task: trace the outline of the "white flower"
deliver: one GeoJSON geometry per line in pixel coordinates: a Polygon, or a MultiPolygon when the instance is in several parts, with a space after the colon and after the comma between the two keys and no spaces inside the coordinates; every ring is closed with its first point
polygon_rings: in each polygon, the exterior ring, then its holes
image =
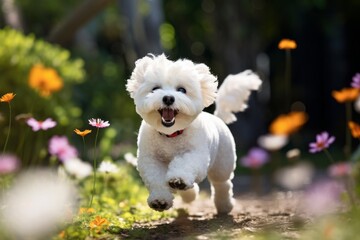
{"type": "Polygon", "coordinates": [[[299,149],[295,148],[293,149],[292,149],[286,152],[286,156],[289,160],[296,159],[300,157],[301,151],[299,149]]]}
{"type": "Polygon", "coordinates": [[[269,134],[261,136],[258,139],[258,144],[263,148],[268,150],[269,151],[274,151],[279,150],[283,147],[288,143],[288,137],[285,135],[276,135],[269,134]]]}
{"type": "Polygon", "coordinates": [[[127,162],[132,165],[136,167],[137,165],[137,163],[138,159],[130,152],[129,152],[125,154],[124,157],[124,158],[126,161],[127,162]]]}
{"type": "Polygon", "coordinates": [[[98,169],[99,172],[110,173],[114,173],[118,171],[119,170],[117,166],[113,163],[109,161],[102,161],[98,169]]]}
{"type": "Polygon", "coordinates": [[[359,97],[355,100],[354,104],[354,108],[359,114],[360,112],[360,97],[359,97]]]}
{"type": "Polygon", "coordinates": [[[137,165],[137,158],[131,153],[129,152],[125,154],[124,157],[124,158],[126,161],[127,162],[132,165],[136,167],[137,165]]]}
{"type": "Polygon", "coordinates": [[[73,159],[68,159],[68,160],[64,162],[64,167],[67,173],[73,176],[78,179],[82,179],[92,174],[92,167],[89,163],[79,160],[81,159],[75,158],[71,158],[73,159]]]}
{"type": "Polygon", "coordinates": [[[54,234],[64,222],[70,220],[75,209],[77,196],[75,189],[70,183],[62,180],[54,173],[48,170],[33,170],[22,174],[16,179],[15,183],[4,196],[0,205],[3,206],[1,213],[2,224],[9,233],[14,236],[14,239],[46,239],[50,234],[54,234]]]}
{"type": "Polygon", "coordinates": [[[291,190],[295,190],[300,189],[310,184],[312,180],[312,178],[314,174],[314,169],[312,165],[308,163],[304,162],[300,162],[290,167],[285,167],[278,170],[275,174],[275,178],[277,183],[281,186],[287,189],[291,190]]]}

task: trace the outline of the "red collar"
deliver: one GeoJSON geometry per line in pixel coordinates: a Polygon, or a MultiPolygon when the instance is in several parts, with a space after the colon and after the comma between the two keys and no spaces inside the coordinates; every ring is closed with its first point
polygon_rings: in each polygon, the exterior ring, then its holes
{"type": "Polygon", "coordinates": [[[159,134],[165,136],[169,138],[173,138],[178,136],[182,134],[184,130],[179,130],[169,135],[159,132],[159,134]]]}

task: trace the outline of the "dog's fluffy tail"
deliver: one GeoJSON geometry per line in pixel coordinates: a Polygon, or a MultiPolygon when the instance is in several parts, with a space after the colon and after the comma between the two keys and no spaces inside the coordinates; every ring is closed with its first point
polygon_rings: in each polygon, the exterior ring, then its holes
{"type": "Polygon", "coordinates": [[[235,75],[228,75],[223,82],[220,87],[218,91],[218,95],[216,99],[216,109],[214,114],[223,120],[227,124],[231,123],[237,120],[236,116],[233,114],[240,111],[244,111],[247,107],[247,101],[250,95],[251,91],[258,90],[260,87],[262,82],[258,75],[254,73],[250,70],[247,70],[235,75]]]}

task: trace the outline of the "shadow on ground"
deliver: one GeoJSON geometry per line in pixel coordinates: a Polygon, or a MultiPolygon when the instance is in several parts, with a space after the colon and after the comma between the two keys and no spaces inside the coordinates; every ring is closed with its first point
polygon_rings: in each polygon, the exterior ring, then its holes
{"type": "Polygon", "coordinates": [[[251,236],[257,233],[266,232],[275,232],[284,237],[290,239],[294,239],[298,238],[298,230],[309,220],[296,214],[296,209],[293,208],[291,204],[283,204],[286,202],[295,200],[294,197],[280,199],[273,196],[259,199],[259,198],[248,197],[241,199],[237,199],[235,207],[230,215],[215,215],[212,203],[209,199],[203,199],[199,200],[193,205],[180,206],[177,210],[178,212],[178,217],[173,219],[141,224],[136,224],[133,229],[123,234],[123,237],[127,239],[239,239],[240,237],[251,236]]]}

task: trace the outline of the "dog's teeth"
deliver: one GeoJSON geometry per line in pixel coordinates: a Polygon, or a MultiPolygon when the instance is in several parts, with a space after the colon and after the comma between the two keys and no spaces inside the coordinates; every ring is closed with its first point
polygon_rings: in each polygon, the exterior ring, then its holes
{"type": "Polygon", "coordinates": [[[175,117],[174,119],[173,117],[171,121],[165,120],[162,116],[162,121],[168,123],[173,123],[175,121],[175,117]]]}

